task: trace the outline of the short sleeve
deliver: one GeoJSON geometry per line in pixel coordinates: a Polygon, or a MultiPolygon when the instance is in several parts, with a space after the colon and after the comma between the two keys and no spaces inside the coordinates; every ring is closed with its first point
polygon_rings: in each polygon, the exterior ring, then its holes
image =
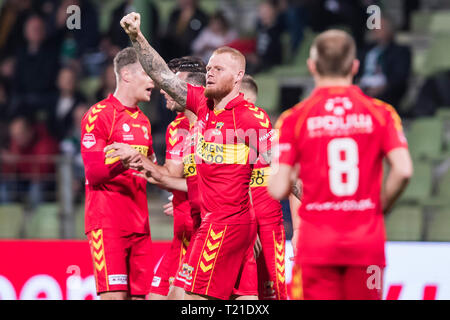
{"type": "Polygon", "coordinates": [[[274,162],[278,162],[280,164],[285,164],[290,166],[294,166],[296,161],[297,157],[295,146],[295,130],[294,132],[295,124],[294,125],[295,119],[290,111],[290,110],[281,115],[275,126],[275,129],[277,133],[277,140],[274,147],[273,160],[274,162]]]}
{"type": "Polygon", "coordinates": [[[199,110],[204,107],[206,107],[207,98],[204,96],[204,92],[205,88],[200,86],[194,86],[188,83],[187,86],[188,90],[187,88],[186,108],[191,111],[197,115],[198,115],[199,110]]]}
{"type": "Polygon", "coordinates": [[[98,104],[94,106],[86,113],[81,122],[81,153],[90,152],[102,152],[110,136],[114,114],[114,109],[105,105],[98,104]]]}
{"type": "Polygon", "coordinates": [[[387,114],[386,119],[386,124],[384,128],[384,132],[383,136],[384,136],[382,143],[383,153],[386,154],[392,150],[396,148],[408,148],[407,140],[404,133],[400,116],[399,116],[392,106],[386,105],[387,114]]]}

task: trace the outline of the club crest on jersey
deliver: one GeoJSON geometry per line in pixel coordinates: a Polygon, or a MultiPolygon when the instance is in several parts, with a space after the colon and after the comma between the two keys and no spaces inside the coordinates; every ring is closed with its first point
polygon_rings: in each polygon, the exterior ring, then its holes
{"type": "Polygon", "coordinates": [[[212,133],[214,135],[220,135],[221,133],[221,131],[220,131],[222,128],[224,124],[223,122],[217,122],[216,126],[212,133]]]}
{"type": "Polygon", "coordinates": [[[126,123],[125,122],[122,126],[124,132],[129,132],[130,130],[130,126],[126,123]]]}
{"type": "Polygon", "coordinates": [[[149,135],[148,130],[146,126],[141,126],[142,129],[144,133],[144,138],[147,140],[149,140],[149,135]]]}
{"type": "Polygon", "coordinates": [[[96,140],[94,135],[90,133],[85,133],[83,137],[82,142],[83,146],[84,146],[88,149],[95,145],[96,144],[96,140]]]}
{"type": "Polygon", "coordinates": [[[194,268],[190,266],[186,263],[184,263],[180,272],[179,273],[180,277],[182,277],[189,281],[190,280],[192,279],[192,273],[194,269],[194,268]]]}
{"type": "Polygon", "coordinates": [[[342,116],[345,112],[345,110],[349,110],[351,109],[353,105],[349,98],[347,97],[336,97],[334,98],[330,98],[326,101],[325,106],[325,110],[329,112],[333,112],[334,115],[338,116],[342,116]]]}

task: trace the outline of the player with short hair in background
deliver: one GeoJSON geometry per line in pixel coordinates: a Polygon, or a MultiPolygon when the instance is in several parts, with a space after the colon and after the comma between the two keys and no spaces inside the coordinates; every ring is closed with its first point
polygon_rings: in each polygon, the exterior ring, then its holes
{"type": "MultiPolygon", "coordinates": [[[[253,168],[250,185],[252,203],[256,218],[258,239],[261,249],[257,258],[258,286],[258,296],[260,300],[287,300],[287,291],[285,275],[285,234],[283,222],[283,215],[281,203],[273,198],[268,194],[267,185],[268,179],[270,175],[270,164],[266,163],[260,156],[253,168]]],[[[245,75],[242,81],[241,90],[246,100],[254,104],[256,103],[258,92],[258,88],[254,79],[249,75],[245,75]]],[[[265,113],[260,107],[260,116],[265,113]]],[[[271,139],[276,137],[272,136],[271,139]]]]}
{"type": "Polygon", "coordinates": [[[152,272],[149,263],[151,256],[151,241],[145,180],[132,174],[134,170],[129,170],[130,162],[141,155],[152,161],[156,160],[152,144],[151,128],[149,120],[137,106],[138,102],[149,101],[154,84],[140,64],[135,48],[125,48],[116,55],[114,62],[117,86],[115,92],[91,107],[82,119],[81,126],[81,152],[85,168],[86,182],[85,231],[88,238],[93,260],[97,291],[101,299],[144,299],[150,288],[152,272]],[[113,142],[119,142],[132,146],[129,152],[119,157],[105,158],[104,147],[113,142]]]}
{"type": "Polygon", "coordinates": [[[269,192],[276,200],[288,196],[293,177],[298,176],[303,185],[302,201],[299,211],[300,218],[297,249],[292,281],[292,298],[297,299],[382,299],[382,288],[368,285],[368,266],[379,267],[380,278],[385,264],[385,231],[383,214],[387,213],[406,186],[412,174],[413,168],[400,118],[392,106],[363,94],[357,86],[352,85],[352,80],[359,67],[354,40],[345,31],[329,30],[317,36],[311,48],[307,65],[314,78],[316,87],[309,97],[281,115],[277,125],[279,132],[278,154],[273,160],[278,159],[279,167],[275,169],[269,183],[269,192]],[[383,185],[383,161],[385,157],[391,168],[383,185]]]}
{"type": "Polygon", "coordinates": [[[242,298],[257,299],[257,286],[256,271],[245,273],[256,266],[253,255],[253,248],[256,238],[255,218],[250,209],[249,186],[254,159],[250,159],[250,148],[256,150],[256,155],[261,154],[269,159],[270,146],[269,133],[272,129],[269,120],[266,116],[260,117],[259,109],[245,100],[240,91],[241,82],[245,72],[245,57],[234,49],[224,47],[216,50],[207,64],[206,87],[196,87],[182,81],[172,73],[162,58],[149,44],[140,31],[140,14],[132,13],[122,19],[121,24],[131,40],[138,53],[142,65],[155,82],[178,102],[178,111],[191,110],[197,115],[199,131],[197,136],[196,161],[202,219],[200,226],[196,233],[186,272],[190,280],[185,287],[189,299],[237,299],[242,298]],[[241,281],[241,274],[253,274],[253,278],[248,277],[241,281]]]}
{"type": "MultiPolygon", "coordinates": [[[[194,231],[193,222],[191,216],[191,207],[187,190],[179,190],[169,187],[168,189],[173,195],[174,237],[170,248],[165,254],[154,275],[150,292],[149,299],[181,298],[173,293],[169,296],[170,289],[175,279],[176,274],[186,253],[194,231]]],[[[166,134],[166,160],[165,164],[166,170],[161,167],[156,166],[152,167],[160,172],[158,173],[174,177],[184,177],[183,151],[191,128],[197,117],[190,111],[184,112],[179,112],[174,120],[169,124],[166,134]]],[[[184,57],[182,58],[172,59],[168,64],[171,70],[176,73],[179,78],[193,85],[204,85],[206,69],[204,64],[201,59],[193,57],[184,57]]],[[[166,107],[172,111],[175,102],[165,91],[161,90],[166,100],[166,107]]],[[[159,183],[160,186],[165,187],[163,184],[159,183]]]]}

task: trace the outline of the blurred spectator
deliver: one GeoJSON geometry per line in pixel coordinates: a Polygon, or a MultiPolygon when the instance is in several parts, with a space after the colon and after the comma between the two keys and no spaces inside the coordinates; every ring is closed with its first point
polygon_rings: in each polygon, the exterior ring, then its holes
{"type": "MultiPolygon", "coordinates": [[[[125,33],[120,25],[120,20],[127,14],[137,10],[134,4],[135,0],[126,0],[121,2],[113,12],[111,22],[107,34],[107,38],[110,42],[110,45],[117,47],[119,50],[126,47],[130,45],[129,36],[125,33]]],[[[158,9],[152,1],[146,1],[147,8],[146,12],[151,16],[151,23],[148,30],[149,37],[148,38],[150,43],[154,48],[158,48],[159,42],[158,36],[160,32],[159,29],[159,16],[158,9]]]]}
{"type": "Polygon", "coordinates": [[[365,93],[391,104],[396,108],[398,108],[402,98],[406,92],[411,69],[411,53],[410,48],[396,43],[392,24],[386,18],[381,18],[381,28],[372,30],[371,35],[374,42],[371,44],[360,53],[360,62],[361,60],[359,85],[365,93]]]}
{"type": "Polygon", "coordinates": [[[96,101],[100,101],[106,98],[109,94],[113,94],[115,90],[116,86],[116,78],[113,64],[109,64],[104,70],[103,75],[102,73],[101,83],[100,87],[96,93],[95,98],[96,96],[96,101]]]}
{"type": "Polygon", "coordinates": [[[73,162],[73,187],[74,197],[78,203],[82,198],[84,194],[84,165],[81,156],[81,150],[80,146],[81,142],[81,135],[80,124],[83,117],[85,113],[89,110],[89,106],[85,103],[81,103],[76,106],[71,114],[71,123],[70,127],[71,129],[64,139],[60,144],[60,147],[62,154],[68,156],[73,162]]]}
{"type": "Polygon", "coordinates": [[[419,9],[420,7],[420,0],[404,0],[402,1],[403,21],[402,30],[407,31],[409,31],[411,27],[411,19],[413,12],[419,9]]]}
{"type": "Polygon", "coordinates": [[[235,30],[231,28],[228,21],[222,12],[218,11],[212,16],[211,16],[207,27],[203,29],[199,35],[192,44],[192,50],[193,54],[201,58],[203,62],[208,63],[209,59],[212,54],[214,50],[229,43],[237,38],[238,34],[235,30]]]}
{"type": "Polygon", "coordinates": [[[366,23],[367,15],[366,10],[367,6],[377,3],[377,1],[371,0],[307,0],[308,6],[308,11],[310,15],[309,23],[314,32],[321,32],[331,27],[342,25],[343,26],[348,26],[356,42],[358,49],[364,45],[364,39],[367,28],[366,23]]]}
{"type": "Polygon", "coordinates": [[[20,105],[25,104],[30,107],[30,112],[43,111],[50,101],[52,96],[56,91],[55,83],[59,68],[58,60],[61,43],[61,39],[59,36],[47,38],[43,19],[38,15],[32,15],[26,20],[24,31],[26,42],[19,50],[15,66],[13,86],[13,109],[20,105]]]}
{"type": "Polygon", "coordinates": [[[1,154],[1,166],[2,178],[0,184],[0,202],[20,201],[34,207],[40,202],[54,199],[54,177],[55,169],[53,156],[57,154],[58,150],[56,142],[49,136],[45,126],[34,124],[33,120],[28,117],[22,116],[18,116],[11,121],[9,128],[9,140],[8,147],[0,150],[1,154]]]}
{"type": "MultiPolygon", "coordinates": [[[[73,130],[74,123],[73,122],[73,113],[76,107],[81,103],[86,101],[85,97],[80,93],[77,86],[78,84],[78,79],[77,72],[72,68],[66,67],[61,69],[58,75],[57,82],[58,94],[54,96],[54,101],[50,106],[48,113],[48,126],[53,136],[59,141],[66,137],[67,134],[73,130]]],[[[79,123],[74,125],[79,126],[79,123]]]]}
{"type": "Polygon", "coordinates": [[[177,0],[177,7],[171,12],[165,35],[162,40],[162,54],[166,61],[170,60],[177,57],[191,55],[191,45],[195,38],[199,35],[201,31],[208,23],[208,16],[198,6],[198,0],[177,0]]]}
{"type": "Polygon", "coordinates": [[[280,20],[279,21],[278,11],[274,1],[263,1],[258,8],[258,19],[256,31],[256,50],[254,53],[247,55],[247,73],[252,74],[266,70],[282,62],[282,52],[281,35],[283,31],[283,26],[280,20]]]}
{"type": "Polygon", "coordinates": [[[24,44],[24,40],[23,31],[26,18],[30,13],[32,6],[32,0],[6,0],[0,10],[0,58],[5,56],[14,54],[16,52],[17,48],[24,44]]]}
{"type": "Polygon", "coordinates": [[[290,39],[290,46],[291,54],[294,56],[302,42],[304,34],[304,30],[308,23],[308,10],[306,4],[309,1],[301,0],[281,0],[279,4],[279,8],[281,16],[281,19],[284,23],[284,29],[289,33],[290,39]]]}
{"type": "Polygon", "coordinates": [[[427,78],[424,83],[420,90],[414,106],[411,113],[411,117],[430,116],[434,115],[437,109],[441,107],[450,107],[450,70],[440,72],[427,78]]]}

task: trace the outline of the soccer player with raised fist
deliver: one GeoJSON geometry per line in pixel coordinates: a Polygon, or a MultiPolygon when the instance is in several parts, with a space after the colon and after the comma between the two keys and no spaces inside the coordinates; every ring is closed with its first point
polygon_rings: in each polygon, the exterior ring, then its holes
{"type": "Polygon", "coordinates": [[[138,54],[140,62],[152,79],[178,103],[176,111],[190,110],[197,115],[199,130],[197,135],[196,162],[202,219],[200,226],[195,235],[186,273],[191,281],[184,286],[189,299],[257,299],[257,281],[255,272],[253,279],[247,278],[240,282],[243,270],[248,267],[247,262],[253,259],[253,248],[256,238],[256,229],[255,218],[250,207],[249,186],[254,159],[250,159],[250,148],[270,162],[270,147],[269,133],[272,129],[269,120],[266,115],[261,116],[258,108],[244,99],[240,91],[241,82],[245,72],[245,58],[241,53],[231,48],[223,47],[216,50],[208,62],[205,87],[193,86],[178,78],[170,69],[158,53],[152,48],[139,30],[140,18],[138,14],[132,13],[122,19],[121,24],[129,36],[138,54]]]}

